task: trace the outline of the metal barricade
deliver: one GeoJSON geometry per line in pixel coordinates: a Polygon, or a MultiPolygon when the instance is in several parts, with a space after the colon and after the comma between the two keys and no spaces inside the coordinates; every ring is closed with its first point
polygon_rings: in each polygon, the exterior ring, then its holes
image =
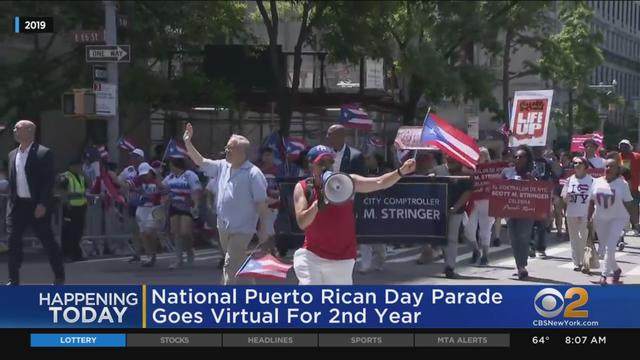
{"type": "MultiPolygon", "coordinates": [[[[8,209],[8,194],[0,194],[0,242],[8,243],[7,213],[8,209]]],[[[55,239],[56,239],[60,245],[60,238],[62,226],[62,209],[60,205],[60,197],[55,195],[54,202],[54,206],[52,210],[51,221],[55,239]]],[[[31,248],[41,248],[41,245],[31,228],[27,228],[23,236],[23,243],[31,248]]]]}
{"type": "MultiPolygon", "coordinates": [[[[134,252],[131,228],[131,222],[136,221],[134,216],[129,216],[127,208],[118,210],[112,203],[107,207],[100,195],[87,195],[87,208],[84,232],[80,245],[85,257],[89,258],[107,255],[129,255],[134,252]]],[[[52,228],[56,240],[60,245],[62,232],[64,197],[60,195],[55,195],[55,204],[52,209],[52,228]]],[[[8,231],[6,222],[8,194],[0,194],[0,243],[8,244],[8,231]]],[[[163,225],[159,230],[158,235],[162,251],[174,252],[175,246],[169,232],[168,212],[163,225]]],[[[23,234],[23,242],[26,250],[34,250],[43,248],[41,244],[30,228],[23,234]]],[[[207,217],[206,205],[202,202],[204,210],[200,213],[207,217]]],[[[206,242],[211,242],[212,238],[208,238],[206,242]]],[[[212,226],[215,230],[215,221],[212,226]]]]}

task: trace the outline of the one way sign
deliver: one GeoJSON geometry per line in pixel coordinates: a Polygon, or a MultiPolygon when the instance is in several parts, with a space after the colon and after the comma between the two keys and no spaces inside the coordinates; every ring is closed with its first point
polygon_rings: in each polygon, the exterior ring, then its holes
{"type": "Polygon", "coordinates": [[[86,62],[89,63],[116,62],[130,62],[131,56],[131,52],[130,45],[88,45],[86,48],[86,62]]]}

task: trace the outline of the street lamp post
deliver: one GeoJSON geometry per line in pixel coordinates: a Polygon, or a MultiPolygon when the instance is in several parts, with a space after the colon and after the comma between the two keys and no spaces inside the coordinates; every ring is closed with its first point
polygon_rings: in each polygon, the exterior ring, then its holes
{"type": "MultiPolygon", "coordinates": [[[[611,95],[615,94],[615,89],[617,85],[617,80],[613,79],[610,85],[601,82],[597,85],[589,85],[589,88],[597,90],[601,92],[607,91],[606,95],[611,95]]],[[[608,108],[606,114],[603,114],[601,101],[598,101],[598,113],[600,120],[600,126],[599,128],[601,133],[604,134],[604,127],[605,123],[608,118],[611,111],[611,107],[608,108]]]]}

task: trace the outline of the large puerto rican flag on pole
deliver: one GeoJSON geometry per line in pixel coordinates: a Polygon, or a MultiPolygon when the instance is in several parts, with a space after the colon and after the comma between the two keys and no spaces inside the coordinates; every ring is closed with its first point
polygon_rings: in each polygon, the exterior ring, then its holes
{"type": "Polygon", "coordinates": [[[340,118],[340,123],[347,128],[350,128],[360,130],[370,130],[373,126],[373,121],[368,114],[364,111],[358,108],[358,106],[352,104],[348,104],[341,107],[340,118]]]}
{"type": "Polygon", "coordinates": [[[443,119],[434,114],[428,113],[425,118],[421,138],[423,144],[437,147],[443,152],[463,165],[470,168],[475,169],[479,156],[479,149],[474,139],[448,123],[443,119]]]}

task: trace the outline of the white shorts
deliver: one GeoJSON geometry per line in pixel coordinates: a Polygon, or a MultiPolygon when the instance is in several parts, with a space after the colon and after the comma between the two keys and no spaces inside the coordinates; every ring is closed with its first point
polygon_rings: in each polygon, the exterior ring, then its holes
{"type": "Polygon", "coordinates": [[[332,260],[323,258],[304,248],[300,248],[295,252],[293,261],[295,273],[299,281],[299,285],[352,285],[353,281],[352,274],[355,263],[355,259],[337,260],[332,260]]]}
{"type": "Polygon", "coordinates": [[[157,215],[157,209],[161,209],[161,206],[156,206],[154,207],[138,207],[136,211],[136,220],[141,232],[146,232],[158,230],[163,224],[163,219],[153,216],[155,210],[157,215]]]}

